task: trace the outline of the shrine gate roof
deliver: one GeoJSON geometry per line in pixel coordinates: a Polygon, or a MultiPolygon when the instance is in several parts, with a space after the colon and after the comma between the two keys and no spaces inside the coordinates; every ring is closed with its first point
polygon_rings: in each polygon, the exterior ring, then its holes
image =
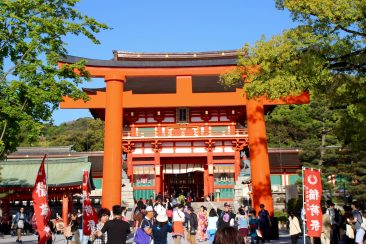
{"type": "Polygon", "coordinates": [[[87,61],[86,66],[111,67],[125,67],[134,68],[155,67],[197,67],[220,66],[229,66],[237,64],[238,50],[227,50],[225,51],[199,52],[184,52],[164,53],[160,52],[158,53],[136,52],[117,51],[113,51],[114,56],[113,59],[109,60],[92,59],[73,56],[68,56],[61,58],[60,62],[69,63],[74,63],[82,59],[87,61]]]}

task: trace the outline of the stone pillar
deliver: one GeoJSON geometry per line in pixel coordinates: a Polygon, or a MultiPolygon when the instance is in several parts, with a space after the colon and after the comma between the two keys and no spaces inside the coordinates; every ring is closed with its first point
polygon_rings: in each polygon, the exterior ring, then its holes
{"type": "Polygon", "coordinates": [[[69,200],[68,193],[64,193],[62,199],[62,219],[65,227],[66,226],[68,225],[68,216],[69,208],[68,210],[69,200]]]}
{"type": "Polygon", "coordinates": [[[264,204],[266,209],[268,210],[271,216],[273,216],[273,205],[271,188],[270,175],[270,168],[269,161],[267,144],[265,123],[264,112],[264,107],[262,102],[253,99],[249,99],[246,106],[247,118],[248,133],[249,139],[250,157],[251,167],[253,206],[258,212],[260,204],[264,204]]]}
{"type": "Polygon", "coordinates": [[[102,208],[107,208],[111,210],[113,205],[121,204],[122,168],[122,138],[123,116],[123,95],[124,75],[112,74],[105,77],[106,87],[106,97],[105,120],[104,149],[103,176],[102,208]]]}

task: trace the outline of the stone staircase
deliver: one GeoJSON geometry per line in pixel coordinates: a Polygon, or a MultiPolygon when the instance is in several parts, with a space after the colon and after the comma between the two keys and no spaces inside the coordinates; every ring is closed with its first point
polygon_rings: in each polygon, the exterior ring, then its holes
{"type": "Polygon", "coordinates": [[[234,204],[240,206],[242,202],[243,197],[247,199],[250,199],[248,184],[243,184],[243,182],[247,182],[251,180],[250,171],[250,164],[249,160],[244,160],[244,166],[241,170],[237,180],[236,179],[234,190],[234,204]]]}
{"type": "Polygon", "coordinates": [[[126,216],[128,219],[132,219],[132,216],[135,203],[134,201],[133,192],[133,188],[129,178],[128,177],[125,171],[123,169],[122,174],[122,193],[121,191],[122,199],[122,206],[126,206],[128,210],[126,214],[126,216]]]}

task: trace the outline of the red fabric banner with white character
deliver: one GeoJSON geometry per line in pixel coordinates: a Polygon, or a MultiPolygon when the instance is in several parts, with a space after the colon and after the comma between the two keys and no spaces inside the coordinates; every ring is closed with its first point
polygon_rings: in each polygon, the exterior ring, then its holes
{"type": "Polygon", "coordinates": [[[304,169],[304,192],[305,210],[305,214],[307,229],[307,235],[314,237],[320,237],[322,230],[322,210],[321,205],[322,189],[322,185],[321,180],[320,171],[311,169],[304,169]]]}
{"type": "Polygon", "coordinates": [[[32,194],[32,198],[33,202],[34,212],[36,223],[37,231],[39,235],[39,244],[43,244],[47,242],[47,240],[51,238],[51,232],[48,223],[50,219],[51,213],[48,203],[48,194],[44,164],[47,155],[45,155],[38,171],[35,183],[32,194]]]}
{"type": "Polygon", "coordinates": [[[91,235],[92,230],[93,231],[94,227],[98,222],[98,216],[96,211],[92,206],[91,201],[89,197],[90,190],[89,183],[89,172],[85,170],[83,174],[83,183],[82,187],[83,199],[83,234],[87,236],[91,235]]]}

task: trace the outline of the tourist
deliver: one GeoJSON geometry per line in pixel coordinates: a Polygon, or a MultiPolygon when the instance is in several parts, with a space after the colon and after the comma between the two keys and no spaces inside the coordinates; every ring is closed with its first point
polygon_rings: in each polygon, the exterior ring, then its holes
{"type": "Polygon", "coordinates": [[[168,220],[168,216],[164,213],[162,213],[157,215],[156,220],[153,226],[152,230],[153,234],[154,244],[167,244],[167,235],[172,232],[172,226],[170,222],[168,220]]]}
{"type": "Polygon", "coordinates": [[[292,211],[289,214],[288,220],[289,226],[289,232],[291,239],[292,244],[296,244],[299,238],[299,234],[301,233],[301,229],[300,224],[298,219],[294,214],[292,211]]]}
{"type": "Polygon", "coordinates": [[[121,219],[124,221],[129,223],[129,219],[126,217],[127,213],[127,209],[128,210],[126,206],[122,206],[122,213],[121,217],[122,215],[121,219]]]}
{"type": "Polygon", "coordinates": [[[330,244],[331,236],[331,232],[332,228],[331,227],[330,216],[326,208],[323,208],[322,211],[323,214],[322,219],[322,231],[320,239],[322,244],[330,244]]]}
{"type": "Polygon", "coordinates": [[[224,205],[224,210],[218,209],[217,208],[217,212],[219,216],[218,225],[218,229],[222,228],[226,226],[234,226],[235,215],[231,210],[231,206],[229,203],[225,202],[224,205]]]}
{"type": "Polygon", "coordinates": [[[340,239],[340,235],[339,231],[340,231],[341,218],[339,210],[335,208],[335,204],[332,202],[330,201],[326,203],[328,203],[328,207],[327,212],[329,214],[330,218],[330,222],[332,230],[331,231],[331,244],[338,244],[340,239]]]}
{"type": "Polygon", "coordinates": [[[146,210],[146,214],[144,219],[142,221],[140,227],[146,234],[150,236],[150,239],[152,239],[152,229],[153,225],[154,211],[152,207],[151,206],[147,206],[146,210]]]}
{"type": "Polygon", "coordinates": [[[146,205],[151,206],[151,208],[154,204],[153,196],[151,194],[149,199],[150,200],[148,200],[146,205]]]}
{"type": "Polygon", "coordinates": [[[166,213],[168,217],[170,223],[171,221],[172,223],[173,211],[173,207],[171,203],[170,202],[169,197],[167,197],[166,196],[165,201],[164,205],[163,205],[166,210],[166,213]]]}
{"type": "Polygon", "coordinates": [[[143,200],[144,199],[140,198],[139,199],[137,202],[137,207],[141,209],[141,208],[146,205],[143,203],[143,200]]]}
{"type": "Polygon", "coordinates": [[[179,206],[175,208],[173,212],[173,230],[174,230],[172,234],[174,242],[174,244],[181,244],[181,240],[183,236],[184,238],[184,231],[185,215],[183,211],[183,205],[177,205],[179,206]]]}
{"type": "Polygon", "coordinates": [[[15,218],[14,218],[12,223],[15,227],[12,229],[16,229],[17,238],[16,242],[22,242],[21,237],[22,239],[22,232],[26,225],[28,221],[28,218],[24,211],[24,207],[21,207],[19,211],[19,212],[16,213],[15,218]]]}
{"type": "Polygon", "coordinates": [[[101,208],[98,212],[99,221],[97,225],[96,224],[92,230],[92,235],[90,236],[89,241],[93,244],[106,244],[107,242],[107,233],[102,234],[101,236],[97,236],[97,232],[101,230],[106,222],[109,220],[110,214],[110,210],[106,208],[101,208]]]}
{"type": "Polygon", "coordinates": [[[217,230],[218,215],[217,214],[216,210],[213,208],[212,208],[209,213],[207,229],[207,233],[209,241],[210,244],[212,244],[214,239],[215,234],[217,230]]]}
{"type": "Polygon", "coordinates": [[[250,232],[251,242],[252,244],[256,243],[258,244],[260,236],[259,237],[257,231],[260,232],[259,227],[260,223],[258,218],[256,216],[256,212],[255,210],[251,210],[249,216],[250,214],[249,222],[250,232]]]}
{"type": "Polygon", "coordinates": [[[188,213],[190,218],[189,219],[187,222],[187,241],[191,244],[196,244],[196,236],[198,225],[197,216],[194,212],[193,208],[192,207],[188,207],[187,212],[188,213]]]}
{"type": "Polygon", "coordinates": [[[206,231],[208,222],[207,209],[205,206],[201,206],[200,209],[197,214],[198,222],[198,227],[197,232],[198,240],[201,241],[205,241],[206,239],[206,231]]]}
{"type": "Polygon", "coordinates": [[[101,230],[95,233],[98,237],[102,237],[103,233],[107,232],[107,244],[116,244],[114,243],[125,244],[126,242],[127,236],[130,232],[130,227],[129,223],[122,220],[122,207],[119,205],[115,205],[112,207],[113,219],[114,220],[110,220],[105,223],[101,230]]]}
{"type": "Polygon", "coordinates": [[[75,244],[81,244],[81,242],[79,232],[79,225],[81,225],[80,221],[79,223],[78,214],[75,212],[74,211],[71,215],[70,221],[68,226],[70,226],[71,230],[71,235],[72,236],[68,237],[68,240],[75,244]]]}
{"type": "Polygon", "coordinates": [[[156,197],[155,199],[157,202],[160,198],[160,202],[162,202],[163,198],[162,194],[159,192],[156,197]]]}
{"type": "Polygon", "coordinates": [[[243,237],[244,243],[247,243],[247,239],[249,231],[249,217],[244,210],[244,208],[240,208],[238,209],[238,213],[236,216],[236,220],[238,224],[238,228],[239,234],[243,237]]]}
{"type": "Polygon", "coordinates": [[[355,235],[354,231],[353,222],[354,218],[352,213],[352,209],[350,206],[344,205],[346,206],[343,206],[344,211],[345,225],[345,229],[344,244],[354,244],[355,235]]]}
{"type": "Polygon", "coordinates": [[[85,244],[83,238],[84,240],[83,231],[83,215],[81,210],[79,208],[77,211],[77,217],[79,225],[78,224],[79,237],[81,244],[85,244]]]}
{"type": "Polygon", "coordinates": [[[215,237],[213,243],[214,244],[229,244],[227,243],[234,244],[241,244],[244,242],[243,237],[239,234],[238,230],[233,227],[229,226],[225,226],[221,228],[220,228],[215,235],[215,237]]]}
{"type": "Polygon", "coordinates": [[[355,238],[355,243],[358,244],[362,244],[364,239],[365,231],[361,226],[362,221],[363,223],[362,215],[358,208],[359,208],[358,202],[357,201],[353,201],[351,205],[353,218],[354,218],[352,222],[354,225],[356,231],[355,238]]]}
{"type": "Polygon", "coordinates": [[[162,202],[161,198],[158,198],[156,203],[155,204],[154,208],[155,214],[156,216],[160,214],[166,214],[166,210],[162,204],[162,202]]]}
{"type": "Polygon", "coordinates": [[[185,197],[183,192],[182,190],[178,198],[178,203],[180,204],[185,205],[185,197]]]}
{"type": "Polygon", "coordinates": [[[270,226],[271,222],[270,221],[270,217],[269,213],[265,208],[264,204],[260,204],[260,211],[258,212],[258,216],[260,223],[260,228],[262,232],[262,238],[263,242],[267,241],[270,242],[271,233],[270,232],[270,226]]]}
{"type": "Polygon", "coordinates": [[[135,209],[133,216],[134,223],[133,226],[135,230],[136,231],[138,227],[139,227],[141,223],[144,218],[146,212],[145,210],[146,208],[144,204],[141,208],[137,207],[135,209]]]}

